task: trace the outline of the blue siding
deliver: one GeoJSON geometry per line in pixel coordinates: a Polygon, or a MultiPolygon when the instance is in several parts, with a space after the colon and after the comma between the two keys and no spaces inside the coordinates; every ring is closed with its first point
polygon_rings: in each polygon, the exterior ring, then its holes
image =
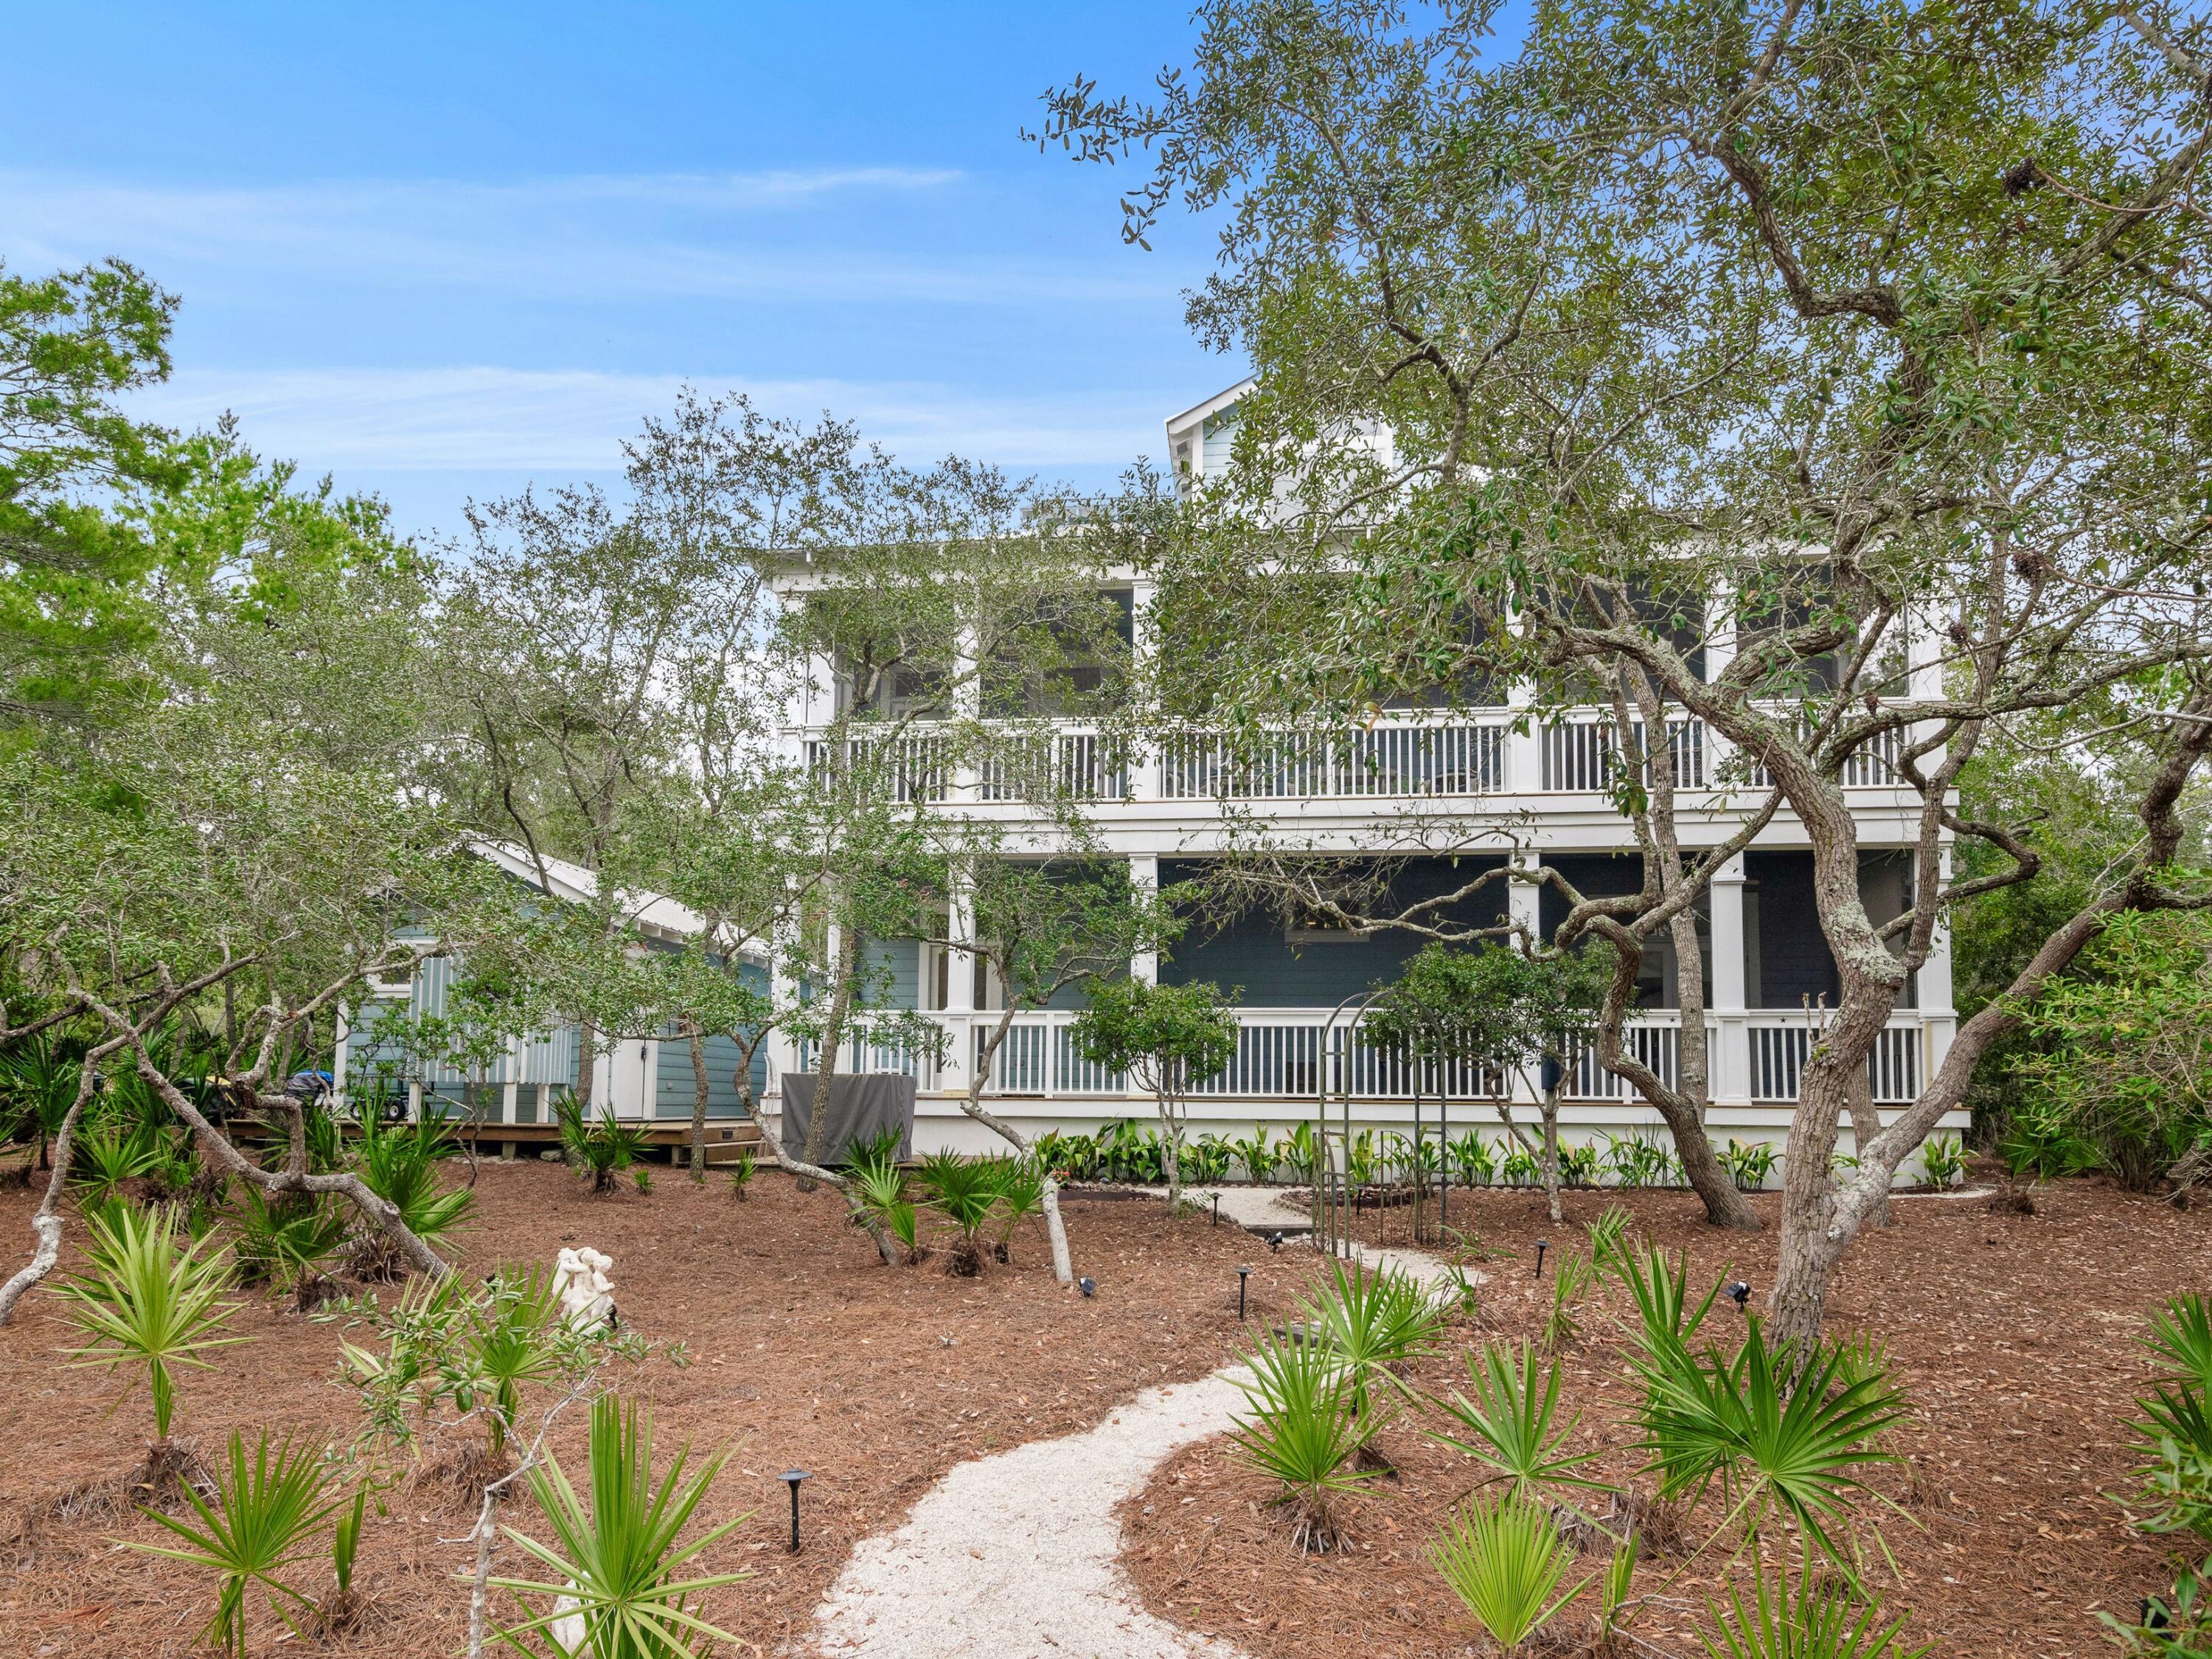
{"type": "MultiPolygon", "coordinates": [[[[1425,941],[1410,933],[1392,930],[1358,942],[1315,942],[1295,946],[1286,937],[1281,921],[1271,913],[1247,912],[1210,935],[1188,934],[1161,963],[1160,980],[1174,985],[1208,980],[1224,988],[1242,988],[1243,1005],[1254,1007],[1331,1007],[1346,998],[1392,981],[1425,941]]],[[[1398,872],[1391,890],[1397,903],[1449,892],[1504,862],[1500,857],[1414,860],[1398,872]]],[[[1474,925],[1493,925],[1504,919],[1507,906],[1505,885],[1498,880],[1450,914],[1474,925]]],[[[1195,862],[1162,860],[1160,877],[1163,885],[1202,875],[1204,866],[1195,862]]]]}
{"type": "MultiPolygon", "coordinates": [[[[663,1036],[660,1043],[655,1084],[654,1117],[689,1120],[696,1097],[690,1041],[679,1036],[663,1036]]],[[[703,1043],[708,1084],[708,1117],[716,1120],[736,1119],[743,1115],[734,1077],[739,1054],[737,1043],[726,1035],[709,1036],[703,1043]]],[[[756,1098],[765,1085],[765,1059],[757,1053],[752,1068],[756,1098]]]]}
{"type": "Polygon", "coordinates": [[[910,1010],[921,1006],[920,965],[922,946],[913,939],[889,940],[867,939],[863,943],[863,957],[868,966],[869,997],[874,1006],[910,1010]]]}

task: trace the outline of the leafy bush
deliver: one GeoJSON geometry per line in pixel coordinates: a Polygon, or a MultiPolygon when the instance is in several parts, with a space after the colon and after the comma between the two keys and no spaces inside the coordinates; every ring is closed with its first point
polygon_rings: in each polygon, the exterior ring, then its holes
{"type": "Polygon", "coordinates": [[[2160,1366],[2151,1393],[2136,1400],[2142,1416],[2133,1426],[2138,1437],[2136,1449],[2142,1461],[2134,1472],[2142,1484],[2142,1500],[2151,1513],[2139,1524],[2154,1533],[2188,1531],[2212,1540],[2212,1313],[2201,1293],[2187,1292],[2174,1297],[2153,1317],[2143,1343],[2160,1366]]]}
{"type": "Polygon", "coordinates": [[[1609,1138],[1604,1159],[1616,1185],[1628,1190],[1668,1185],[1670,1158],[1668,1149],[1656,1138],[1641,1133],[1623,1138],[1609,1138]]]}
{"type": "Polygon", "coordinates": [[[1932,1650],[1929,1647],[1905,1648],[1898,1644],[1904,1620],[1882,1625],[1879,1598],[1861,1601],[1844,1587],[1817,1583],[1810,1573],[1802,1573],[1794,1593],[1782,1574],[1778,1592],[1764,1573],[1756,1576],[1754,1603],[1747,1609],[1737,1589],[1730,1587],[1729,1610],[1707,1604],[1718,1628],[1717,1638],[1700,1634],[1705,1648],[1715,1659],[1914,1659],[1932,1650]]]}
{"type": "Polygon", "coordinates": [[[1537,1160],[1528,1150],[1516,1145],[1510,1152],[1501,1166],[1500,1176],[1504,1185],[1518,1188],[1534,1186],[1541,1182],[1541,1170],[1537,1160]]]}
{"type": "Polygon", "coordinates": [[[1596,1185],[1600,1164],[1600,1151],[1593,1142],[1560,1147],[1559,1157],[1560,1175],[1563,1184],[1571,1188],[1589,1188],[1596,1185]]]}
{"type": "Polygon", "coordinates": [[[1849,1559],[1828,1529],[1865,1486],[1859,1474],[1868,1464],[1896,1461],[1876,1439],[1905,1415],[1902,1400],[1882,1371],[1847,1362],[1844,1348],[1823,1342],[1797,1369],[1788,1349],[1770,1350],[1754,1316],[1733,1360],[1709,1344],[1700,1354],[1657,1325],[1647,1326],[1643,1350],[1633,1363],[1648,1390],[1640,1446],[1650,1454],[1662,1500],[1693,1498],[1717,1480],[1731,1517],[1741,1517],[1747,1539],[1776,1511],[1795,1524],[1803,1539],[1848,1569],[1849,1559]]]}
{"type": "Polygon", "coordinates": [[[139,1212],[125,1207],[91,1224],[90,1273],[57,1287],[70,1305],[67,1316],[88,1341],[75,1352],[76,1364],[106,1370],[143,1367],[149,1387],[157,1442],[167,1443],[173,1412],[175,1366],[212,1369],[204,1354],[249,1339],[219,1334],[240,1304],[221,1300],[231,1285],[231,1261],[222,1251],[205,1255],[202,1240],[177,1245],[174,1218],[167,1211],[139,1212]]]}
{"type": "Polygon", "coordinates": [[[999,1160],[997,1196],[1001,1224],[994,1253],[1000,1262],[1011,1262],[1011,1239],[1022,1220],[1042,1211],[1045,1169],[1033,1155],[999,1160]]]}
{"type": "Polygon", "coordinates": [[[757,1166],[753,1153],[749,1149],[741,1151],[729,1171],[729,1176],[732,1197],[741,1202],[748,1199],[750,1188],[757,1173],[757,1166]]]}
{"type": "Polygon", "coordinates": [[[1289,1170],[1297,1180],[1310,1183],[1315,1179],[1319,1165],[1319,1139],[1312,1123],[1300,1121],[1274,1143],[1273,1152],[1275,1163],[1289,1170]]]}
{"type": "Polygon", "coordinates": [[[1740,1192],[1753,1193],[1764,1190],[1778,1159],[1772,1147],[1764,1143],[1745,1146],[1730,1138],[1717,1157],[1740,1192]]]}
{"type": "Polygon", "coordinates": [[[2098,1615],[2109,1637],[2131,1659],[2201,1659],[2212,1650],[2212,1594],[2208,1594],[2206,1567],[2184,1568],[2176,1578],[2171,1596],[2144,1598],[2142,1622],[2128,1624],[2101,1610],[2098,1615]]]}
{"type": "Polygon", "coordinates": [[[1224,1179],[1230,1168],[1233,1154],[1231,1146],[1219,1137],[1209,1132],[1183,1146],[1182,1172],[1186,1180],[1195,1184],[1214,1185],[1224,1179]]]}
{"type": "Polygon", "coordinates": [[[1000,1178],[994,1160],[966,1160],[950,1152],[924,1157],[915,1175],[923,1205],[941,1215],[954,1230],[954,1241],[948,1253],[947,1271],[960,1276],[971,1276],[981,1271],[982,1255],[977,1239],[1000,1200],[1000,1178]]]}
{"type": "MultiPolygon", "coordinates": [[[[359,1177],[372,1192],[398,1207],[402,1223],[431,1246],[457,1226],[473,1205],[473,1194],[466,1188],[443,1189],[437,1180],[437,1166],[458,1150],[450,1128],[428,1118],[413,1123],[380,1123],[374,1115],[364,1115],[357,1152],[359,1177]]],[[[380,1229],[366,1233],[356,1242],[356,1267],[367,1277],[391,1279],[404,1271],[404,1264],[380,1229]]]]}
{"type": "Polygon", "coordinates": [[[1469,1131],[1450,1144],[1449,1151],[1451,1164],[1456,1179],[1465,1187],[1488,1187],[1497,1176],[1496,1160],[1489,1142],[1478,1132],[1469,1131]]]}
{"type": "MultiPolygon", "coordinates": [[[[1358,1264],[1331,1260],[1332,1283],[1318,1298],[1301,1301],[1309,1332],[1348,1373],[1354,1414],[1365,1425],[1373,1413],[1372,1393],[1378,1383],[1402,1394],[1408,1392],[1398,1374],[1435,1352],[1443,1330],[1443,1312],[1407,1273],[1384,1265],[1370,1273],[1358,1264]]],[[[1372,1427],[1364,1438],[1372,1440],[1372,1427]]]]}
{"type": "Polygon", "coordinates": [[[1928,1183],[1940,1189],[1947,1189],[1957,1185],[1964,1175],[1966,1158],[1959,1139],[1956,1135],[1936,1135],[1926,1141],[1921,1149],[1922,1167],[1928,1183]]]}
{"type": "Polygon", "coordinates": [[[555,1382],[564,1374],[564,1328],[559,1319],[559,1304],[550,1276],[534,1265],[526,1273],[511,1270],[491,1279],[481,1297],[471,1299],[463,1336],[463,1350],[470,1364],[467,1375],[456,1385],[457,1402],[464,1413],[483,1405],[489,1425],[489,1451],[495,1456],[501,1453],[520,1415],[522,1387],[526,1383],[555,1382]]]}
{"type": "Polygon", "coordinates": [[[643,1128],[621,1122],[610,1107],[604,1108],[597,1120],[590,1119],[573,1095],[564,1094],[556,1099],[554,1108],[563,1152],[570,1165],[590,1177],[592,1193],[603,1195],[615,1191],[617,1175],[637,1163],[650,1145],[643,1128]]]}
{"type": "Polygon", "coordinates": [[[148,1174],[158,1166],[167,1148],[153,1133],[111,1115],[85,1127],[74,1141],[69,1176],[92,1202],[105,1199],[120,1189],[128,1182],[148,1174]]]}
{"type": "Polygon", "coordinates": [[[1254,1183],[1264,1183],[1272,1180],[1278,1161],[1266,1124],[1256,1124],[1251,1135],[1232,1139],[1227,1143],[1230,1152],[1243,1169],[1248,1180],[1254,1183]]]}
{"type": "Polygon", "coordinates": [[[0,1136],[10,1143],[35,1142],[37,1166],[43,1170],[50,1167],[50,1144],[74,1102],[80,1082],[81,1057],[67,1044],[43,1033],[18,1049],[0,1055],[0,1136]]]}
{"type": "Polygon", "coordinates": [[[1316,1342],[1268,1334],[1245,1357],[1251,1377],[1237,1379],[1249,1402],[1250,1415],[1235,1420],[1231,1437],[1245,1462],[1281,1485],[1275,1504],[1292,1508],[1294,1543],[1304,1553],[1325,1553],[1340,1546],[1345,1538],[1333,1499],[1354,1491],[1380,1471],[1351,1467],[1378,1424],[1355,1410],[1351,1375],[1338,1356],[1316,1342]]]}
{"type": "Polygon", "coordinates": [[[320,1275],[325,1264],[343,1249],[348,1231],[347,1219],[325,1196],[306,1194],[265,1195],[259,1188],[247,1185],[230,1220],[236,1234],[234,1252],[241,1284],[269,1285],[280,1289],[301,1288],[320,1275]]]}
{"type": "Polygon", "coordinates": [[[508,1535],[547,1571],[544,1579],[499,1578],[492,1582],[514,1596],[529,1616],[500,1634],[518,1650],[566,1659],[677,1659],[699,1651],[697,1641],[744,1645],[699,1617],[693,1602],[702,1592],[744,1579],[742,1571],[691,1576],[682,1570],[750,1518],[750,1512],[708,1528],[686,1543],[681,1538],[724,1466],[726,1452],[710,1456],[687,1485],[688,1446],[680,1450],[657,1485],[653,1478],[651,1429],[641,1408],[626,1409],[617,1397],[605,1395],[593,1403],[589,1437],[589,1502],[580,1496],[550,1452],[527,1475],[528,1490],[553,1534],[545,1543],[510,1528],[508,1535]]]}
{"type": "Polygon", "coordinates": [[[1515,1494],[1493,1503],[1477,1499],[1461,1512],[1431,1546],[1431,1559],[1456,1596],[1480,1626],[1510,1655],[1520,1650],[1589,1580],[1558,1590],[1571,1554],[1545,1508],[1515,1494]]]}
{"type": "Polygon", "coordinates": [[[203,1632],[203,1639],[235,1655],[246,1652],[246,1605],[249,1590],[261,1588],[272,1611],[296,1632],[301,1628],[292,1615],[314,1605],[282,1577],[301,1559],[307,1540],[344,1499],[331,1493],[332,1472],[317,1447],[284,1441],[272,1457],[269,1435],[264,1431],[250,1462],[241,1436],[234,1429],[229,1437],[228,1463],[215,1474],[213,1503],[188,1485],[185,1490],[198,1522],[148,1509],[143,1512],[184,1541],[179,1545],[161,1546],[126,1541],[131,1548],[191,1565],[219,1576],[217,1612],[203,1632]]]}
{"type": "Polygon", "coordinates": [[[1504,1344],[1486,1344],[1479,1356],[1471,1351],[1466,1358],[1474,1398],[1455,1392],[1436,1403],[1460,1430],[1462,1436],[1431,1430],[1431,1437],[1483,1462],[1511,1483],[1510,1495],[1517,1497],[1561,1487],[1597,1488],[1602,1485],[1577,1474],[1599,1454],[1568,1451],[1565,1445],[1577,1419],[1558,1420],[1559,1373],[1557,1363],[1551,1364],[1540,1387],[1536,1367],[1527,1342],[1516,1350],[1504,1344]]]}

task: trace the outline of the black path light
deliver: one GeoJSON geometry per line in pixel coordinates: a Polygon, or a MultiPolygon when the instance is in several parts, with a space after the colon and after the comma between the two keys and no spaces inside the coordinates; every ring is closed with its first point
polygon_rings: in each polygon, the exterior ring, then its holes
{"type": "Polygon", "coordinates": [[[1078,1287],[1083,1297],[1091,1298],[1095,1295],[1097,1286],[1094,1279],[1087,1275],[1078,1279],[1078,1287]]]}
{"type": "Polygon", "coordinates": [[[1542,1272],[1544,1256],[1548,1249],[1548,1240],[1538,1240],[1536,1245],[1537,1254],[1534,1269],[1535,1276],[1540,1279],[1542,1272]]]}
{"type": "Polygon", "coordinates": [[[802,1469],[792,1469],[784,1473],[781,1478],[789,1486],[791,1503],[791,1529],[789,1549],[796,1553],[800,1548],[799,1515],[799,1485],[809,1477],[809,1472],[802,1469]]]}
{"type": "Polygon", "coordinates": [[[1239,1316],[1240,1322],[1246,1319],[1246,1303],[1249,1279],[1251,1270],[1250,1267],[1241,1267],[1237,1270],[1239,1279],[1239,1316]]]}
{"type": "Polygon", "coordinates": [[[1218,1227],[1219,1216],[1219,1209],[1221,1194],[1217,1191],[1212,1194],[1212,1215],[1211,1224],[1218,1227]]]}
{"type": "Polygon", "coordinates": [[[1731,1283],[1727,1288],[1727,1294],[1737,1305],[1740,1312],[1747,1315],[1747,1304],[1752,1291],[1750,1285],[1742,1279],[1731,1283]]]}

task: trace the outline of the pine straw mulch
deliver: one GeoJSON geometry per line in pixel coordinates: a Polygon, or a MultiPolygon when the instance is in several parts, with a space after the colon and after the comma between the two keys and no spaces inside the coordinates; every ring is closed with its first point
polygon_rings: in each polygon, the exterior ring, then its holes
{"type": "MultiPolygon", "coordinates": [[[[816,1607],[857,1540],[888,1528],[954,1463],[1027,1441],[1090,1428],[1140,1386],[1199,1377],[1229,1357],[1237,1335],[1235,1267],[1249,1265],[1255,1313],[1285,1308],[1314,1260],[1194,1217],[1171,1223],[1162,1205],[1070,1199],[1065,1207],[1078,1264],[1100,1287],[1091,1301],[1054,1286],[1041,1225],[1024,1222],[1010,1267],[992,1263],[974,1280],[948,1278],[938,1256],[913,1269],[883,1268],[834,1198],[764,1173],[742,1204],[719,1176],[703,1189],[663,1167],[651,1194],[595,1198],[559,1165],[485,1164],[464,1248],[469,1273],[511,1261],[548,1262],[562,1244],[592,1244],[611,1255],[621,1317],[653,1337],[689,1345],[687,1369],[658,1358],[619,1379],[626,1393],[652,1403],[659,1467],[682,1442],[735,1449],[700,1522],[757,1511],[702,1569],[749,1568],[752,1579],[709,1595],[705,1614],[765,1655],[802,1645],[816,1607]],[[803,1553],[787,1553],[788,1504],[780,1473],[805,1468],[803,1553]]],[[[166,1534],[119,1500],[151,1423],[143,1389],[110,1415],[118,1382],[66,1364],[71,1338],[50,1292],[27,1297],[0,1348],[0,1655],[185,1656],[214,1607],[214,1583],[189,1569],[113,1547],[118,1537],[154,1542],[166,1534]]],[[[358,1627],[346,1637],[284,1640],[281,1653],[377,1653],[380,1659],[446,1659],[463,1648],[472,1504],[451,1481],[426,1477],[391,1492],[364,1531],[356,1583],[367,1600],[358,1627]]],[[[213,1463],[234,1427],[344,1440],[361,1427],[356,1397],[337,1377],[338,1333],[249,1292],[232,1328],[254,1340],[216,1354],[217,1370],[185,1372],[179,1390],[177,1435],[213,1463]]],[[[27,1245],[31,1194],[0,1198],[0,1243],[27,1245]]],[[[571,1409],[554,1443],[572,1471],[580,1459],[586,1413],[571,1409]]],[[[299,1577],[311,1595],[331,1587],[321,1547],[299,1577]]],[[[284,1636],[255,1599],[255,1651],[284,1636]]],[[[525,1498],[504,1518],[531,1530],[535,1510],[525,1498]]],[[[61,1271],[73,1270],[82,1230],[72,1221],[61,1271]]],[[[450,1465],[458,1445],[431,1448],[427,1463],[450,1465]]]]}
{"type": "MultiPolygon", "coordinates": [[[[1911,1609],[1907,1637],[1947,1655],[2047,1659],[2108,1653],[2094,1610],[2134,1618],[2138,1596],[2171,1589],[2167,1546],[2132,1532],[2109,1494],[2130,1490],[2127,1419],[2149,1366],[2134,1342],[2149,1310],[2178,1289],[2203,1287],[2212,1267],[2212,1218],[2084,1181],[2043,1189],[2035,1215],[1996,1214],[1980,1200],[1906,1199],[1893,1205],[1898,1225],[1865,1235],[1847,1257],[1831,1304],[1832,1329],[1869,1328],[1887,1342],[1914,1413],[1893,1440],[1910,1462],[1870,1477],[1917,1526],[1875,1506],[1904,1583],[1878,1567],[1872,1577],[1893,1615],[1911,1609]]],[[[1124,1510],[1125,1563],[1153,1613],[1231,1641],[1255,1659],[1332,1659],[1355,1651],[1425,1659],[1489,1650],[1427,1559],[1424,1547],[1478,1476],[1477,1467],[1400,1421],[1382,1441],[1401,1473],[1343,1508],[1355,1545],[1346,1553],[1300,1557],[1267,1482],[1234,1459],[1224,1437],[1184,1449],[1124,1510]]],[[[1697,1291],[1731,1268],[1763,1293],[1771,1279],[1777,1199],[1755,1200],[1771,1230],[1756,1237],[1714,1232],[1687,1194],[1569,1194],[1565,1227],[1547,1221],[1540,1194],[1454,1194],[1452,1219],[1493,1250],[1480,1325],[1455,1328],[1449,1352],[1416,1378],[1430,1390],[1467,1389],[1464,1353],[1480,1338],[1536,1338],[1551,1306],[1550,1276],[1559,1249],[1618,1197],[1654,1239],[1688,1249],[1697,1291]],[[1537,1239],[1552,1243],[1542,1284],[1532,1278],[1537,1239]]],[[[1577,1443],[1615,1448],[1590,1474],[1626,1481],[1640,1464],[1620,1424],[1636,1392],[1624,1373],[1624,1346],[1603,1310],[1633,1318],[1620,1291],[1595,1296],[1563,1356],[1562,1415],[1583,1413],[1577,1443]]],[[[1695,1633],[1728,1549],[1702,1557],[1635,1625],[1647,1654],[1703,1655],[1695,1633]]],[[[1587,1653],[1593,1590],[1559,1617],[1567,1653],[1587,1653]]],[[[1638,1567],[1638,1593],[1653,1592],[1681,1560],[1660,1557],[1638,1567]]],[[[1709,1498],[1692,1539],[1702,1540],[1721,1511],[1709,1498]]],[[[1406,1218],[1389,1216],[1389,1242],[1407,1242],[1406,1218]]],[[[1738,1316],[1723,1301],[1712,1317],[1732,1325],[1738,1316]]]]}

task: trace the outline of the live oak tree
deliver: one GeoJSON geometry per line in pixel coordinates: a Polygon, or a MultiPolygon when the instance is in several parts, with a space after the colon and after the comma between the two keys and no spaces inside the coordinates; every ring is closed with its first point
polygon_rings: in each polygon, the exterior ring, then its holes
{"type": "Polygon", "coordinates": [[[1233,1003],[1211,981],[1166,984],[1124,978],[1091,980],[1086,986],[1087,1004],[1070,1029],[1077,1051],[1091,1062],[1129,1075],[1154,1096],[1162,1127],[1162,1158],[1171,1212],[1180,1202],[1183,1105],[1193,1085],[1219,1072],[1236,1053],[1238,1027],[1233,1003]]]}
{"type": "MultiPolygon", "coordinates": [[[[2203,168],[2212,131],[2203,21],[2165,8],[1987,2],[1539,6],[1517,52],[1488,51],[1489,4],[1410,11],[1387,0],[1229,1],[1203,9],[1193,63],[1146,100],[1102,98],[1083,81],[1050,94],[1040,137],[1097,160],[1149,152],[1152,174],[1128,192],[1128,234],[1143,239],[1174,201],[1216,216],[1221,265],[1190,305],[1203,335],[1249,353],[1259,378],[1237,433],[1248,535],[1192,537],[1162,580],[1240,599],[1255,567],[1249,526],[1264,523],[1275,612],[1194,641],[1219,684],[1257,707],[1358,708],[1419,678],[1450,687],[1474,672],[1558,697],[1698,720],[1732,750],[1738,801],[1802,826],[1840,994],[1804,1066],[1787,1155],[1773,1330],[1803,1350],[1817,1331],[1834,1265],[1993,1043],[2118,914],[2205,903],[2204,885],[2173,870],[2184,801],[2212,737],[2205,568],[2212,511],[2203,168]],[[2038,714],[2095,705],[2112,716],[2083,742],[2106,765],[2133,747],[2136,840],[1958,1036],[1916,1098],[1838,1171],[1831,1154],[1891,1012],[1957,910],[2039,872],[2022,825],[1963,813],[1956,784],[1981,749],[2038,714]],[[1911,902],[1878,922],[1860,894],[1861,842],[1846,781],[1873,774],[1904,789],[1911,902]]],[[[1723,849],[1688,841],[1633,912],[1670,927],[1708,886],[1723,849]]]]}
{"type": "Polygon", "coordinates": [[[53,1021],[90,1034],[77,1094],[55,1144],[53,1179],[32,1223],[38,1243],[31,1261],[0,1291],[0,1318],[53,1265],[74,1135],[100,1070],[132,1072],[191,1131],[203,1159],[265,1193],[337,1194],[419,1271],[447,1270],[390,1205],[349,1171],[316,1172],[309,1159],[301,1102],[283,1087],[294,1067],[329,1052],[340,1014],[375,979],[410,975],[428,948],[399,936],[408,920],[460,945],[498,926],[510,893],[462,848],[453,820],[408,785],[428,731],[413,694],[424,586],[399,549],[369,540],[318,542],[298,557],[286,537],[264,538],[248,517],[222,530],[215,579],[167,584],[160,633],[140,651],[141,683],[160,685],[160,697],[118,694],[94,708],[89,722],[54,724],[11,760],[0,796],[0,952],[20,998],[6,1041],[53,1021]],[[273,1169],[246,1157],[174,1069],[176,1030],[188,1024],[205,1032],[216,1055],[208,1085],[226,1108],[272,1121],[286,1148],[273,1169]]]}

